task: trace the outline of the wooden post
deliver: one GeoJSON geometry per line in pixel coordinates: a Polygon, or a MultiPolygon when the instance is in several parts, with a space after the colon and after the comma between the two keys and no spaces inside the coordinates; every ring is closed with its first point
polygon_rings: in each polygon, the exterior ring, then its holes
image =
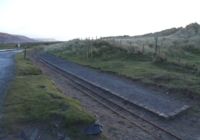
{"type": "Polygon", "coordinates": [[[158,46],[158,37],[157,36],[153,39],[155,39],[155,56],[157,56],[158,46]]]}
{"type": "Polygon", "coordinates": [[[24,49],[24,59],[26,59],[26,46],[24,49]]]}
{"type": "Polygon", "coordinates": [[[142,54],[144,54],[144,45],[143,43],[142,50],[142,54]]]}

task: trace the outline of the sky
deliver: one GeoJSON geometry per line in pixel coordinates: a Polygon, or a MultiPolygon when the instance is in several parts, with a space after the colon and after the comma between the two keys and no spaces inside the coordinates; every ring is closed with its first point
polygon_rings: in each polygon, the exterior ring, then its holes
{"type": "Polygon", "coordinates": [[[199,9],[200,1],[198,0],[0,0],[0,32],[24,35],[34,38],[53,38],[59,40],[68,40],[76,38],[93,38],[106,36],[129,35],[138,35],[162,30],[174,27],[186,26],[188,24],[195,22],[200,23],[200,7],[199,9]]]}

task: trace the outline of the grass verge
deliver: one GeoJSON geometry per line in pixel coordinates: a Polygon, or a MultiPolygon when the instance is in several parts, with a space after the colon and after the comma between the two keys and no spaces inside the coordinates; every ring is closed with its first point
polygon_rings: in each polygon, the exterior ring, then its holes
{"type": "Polygon", "coordinates": [[[16,44],[0,44],[0,50],[3,49],[17,49],[17,48],[16,44]]]}
{"type": "Polygon", "coordinates": [[[16,78],[8,92],[5,102],[4,117],[4,125],[11,131],[16,128],[17,124],[18,125],[33,123],[41,123],[50,124],[53,118],[62,118],[63,124],[67,129],[70,135],[71,135],[75,138],[80,136],[79,131],[77,126],[87,125],[91,123],[95,120],[92,116],[85,112],[78,101],[67,97],[63,95],[58,91],[53,83],[46,76],[42,74],[40,70],[34,66],[32,64],[28,59],[23,59],[23,54],[16,55],[16,78]],[[74,127],[76,127],[78,131],[74,131],[74,127]]]}

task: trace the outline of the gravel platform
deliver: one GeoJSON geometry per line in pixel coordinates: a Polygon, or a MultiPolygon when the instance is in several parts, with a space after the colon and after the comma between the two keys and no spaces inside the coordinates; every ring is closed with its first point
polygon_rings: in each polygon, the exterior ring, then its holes
{"type": "Polygon", "coordinates": [[[94,85],[102,88],[106,90],[131,102],[136,105],[156,114],[159,116],[166,118],[172,117],[189,108],[189,105],[181,101],[171,97],[166,94],[159,94],[159,92],[148,88],[144,88],[144,87],[137,84],[135,84],[130,80],[125,80],[117,76],[112,75],[107,73],[101,72],[100,71],[67,61],[50,54],[45,53],[41,55],[41,58],[45,59],[45,60],[59,68],[80,78],[94,85]]]}

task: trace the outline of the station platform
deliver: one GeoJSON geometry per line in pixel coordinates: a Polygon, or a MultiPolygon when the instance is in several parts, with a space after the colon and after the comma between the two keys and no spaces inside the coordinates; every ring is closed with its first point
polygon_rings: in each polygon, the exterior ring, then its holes
{"type": "Polygon", "coordinates": [[[168,118],[172,117],[189,108],[189,105],[188,105],[184,102],[171,97],[166,94],[159,93],[159,91],[156,91],[135,83],[131,80],[122,78],[118,76],[117,76],[94,69],[74,63],[69,61],[63,60],[63,59],[50,54],[45,53],[41,55],[41,58],[59,68],[66,72],[71,73],[79,78],[88,82],[93,85],[104,89],[132,103],[137,106],[154,113],[155,114],[161,117],[168,118]]]}

